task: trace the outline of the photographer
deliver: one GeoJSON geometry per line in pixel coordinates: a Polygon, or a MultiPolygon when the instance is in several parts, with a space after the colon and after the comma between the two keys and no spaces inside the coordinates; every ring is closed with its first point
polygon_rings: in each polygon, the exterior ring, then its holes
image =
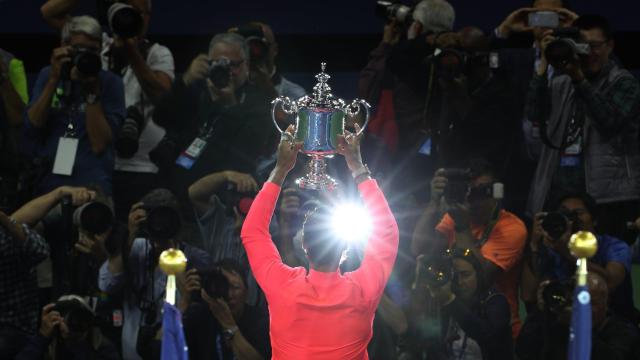
{"type": "MultiPolygon", "coordinates": [[[[125,1],[98,1],[99,9],[105,12],[98,15],[108,21],[112,35],[103,34],[101,58],[103,67],[122,77],[124,87],[127,115],[120,132],[114,135],[117,153],[114,176],[114,193],[115,213],[119,220],[125,221],[130,207],[148,191],[147,184],[151,183],[160,184],[162,179],[158,175],[158,167],[149,159],[149,153],[155,148],[165,135],[165,130],[156,125],[152,119],[155,105],[170,90],[174,75],[174,62],[172,52],[166,47],[145,39],[151,18],[151,0],[127,0],[125,1]],[[118,21],[128,16],[130,21],[118,21]]],[[[67,20],[70,12],[77,6],[78,0],[49,0],[40,8],[44,18],[53,28],[60,29],[67,20]]]]}
{"type": "MultiPolygon", "coordinates": [[[[247,304],[248,293],[246,268],[233,259],[224,259],[217,263],[214,271],[218,271],[222,278],[214,281],[211,271],[207,274],[209,278],[203,278],[200,272],[194,269],[187,273],[185,284],[197,284],[191,287],[185,286],[183,292],[197,292],[192,297],[201,299],[200,301],[192,302],[184,313],[184,324],[185,334],[189,348],[190,359],[214,359],[218,360],[229,359],[245,360],[256,359],[271,359],[271,353],[269,334],[269,316],[261,307],[253,306],[247,304]]],[[[179,289],[182,281],[178,280],[179,289]]]]}
{"type": "Polygon", "coordinates": [[[248,44],[250,52],[250,78],[267,93],[273,98],[280,96],[286,96],[293,100],[296,100],[304,96],[306,92],[301,86],[286,79],[278,70],[276,63],[276,59],[279,53],[279,46],[276,41],[274,33],[270,25],[262,22],[251,22],[238,27],[230,29],[229,32],[234,32],[243,36],[248,44]]]}
{"type": "MultiPolygon", "coordinates": [[[[370,54],[369,61],[360,74],[358,85],[358,95],[372,104],[381,114],[383,107],[391,107],[395,118],[384,118],[379,121],[395,123],[390,126],[395,129],[397,134],[396,139],[387,139],[387,143],[393,151],[397,149],[402,153],[411,152],[421,139],[425,126],[424,114],[430,77],[428,69],[424,65],[425,58],[432,54],[435,47],[435,34],[451,31],[455,20],[455,10],[446,0],[424,0],[419,2],[410,14],[401,19],[396,15],[388,19],[387,8],[384,13],[387,21],[384,27],[382,41],[370,54]]],[[[369,128],[382,137],[385,132],[381,129],[377,132],[369,128]]]]}
{"type": "Polygon", "coordinates": [[[99,288],[110,295],[119,295],[123,296],[124,318],[122,333],[123,358],[129,359],[154,358],[159,354],[159,332],[161,324],[160,312],[164,299],[167,277],[158,266],[158,259],[162,251],[171,248],[177,248],[183,251],[188,261],[188,269],[194,268],[203,269],[211,264],[208,254],[201,250],[181,241],[181,218],[177,198],[166,189],[156,189],[144,196],[141,201],[133,206],[129,215],[129,240],[120,252],[110,253],[108,260],[100,267],[99,288]]]}
{"type": "Polygon", "coordinates": [[[440,53],[433,58],[436,63],[435,76],[435,83],[441,93],[441,111],[431,118],[432,128],[438,135],[432,138],[432,149],[437,152],[440,163],[448,167],[455,166],[462,159],[468,159],[472,157],[482,157],[491,163],[501,178],[507,173],[507,164],[516,145],[514,140],[519,130],[517,124],[515,110],[512,106],[514,102],[513,94],[505,78],[495,73],[491,63],[489,49],[489,40],[480,29],[473,27],[466,27],[455,33],[457,42],[442,47],[440,53]]]}
{"type": "Polygon", "coordinates": [[[485,280],[483,267],[469,249],[454,248],[445,255],[445,277],[440,279],[428,273],[427,263],[422,255],[418,258],[416,286],[426,287],[441,310],[440,355],[435,358],[450,359],[512,359],[511,315],[507,299],[485,280]]]}
{"type": "MultiPolygon", "coordinates": [[[[248,268],[248,260],[240,238],[240,230],[258,187],[256,180],[251,175],[229,170],[211,174],[200,179],[189,187],[189,197],[196,212],[196,219],[203,241],[203,249],[210,255],[213,262],[217,262],[226,259],[231,259],[248,268]]],[[[249,303],[255,305],[264,300],[260,290],[255,281],[253,275],[249,272],[248,283],[248,294],[249,303]]]]}
{"type": "Polygon", "coordinates": [[[89,16],[73,17],[66,23],[62,30],[62,42],[59,48],[54,49],[51,59],[51,65],[40,71],[33,92],[33,100],[27,110],[23,128],[24,146],[29,156],[44,158],[48,165],[47,172],[36,186],[36,193],[44,193],[62,185],[77,185],[98,184],[109,197],[112,192],[112,180],[114,161],[113,137],[118,130],[124,118],[124,94],[121,79],[109,72],[100,70],[101,29],[97,21],[89,16]]]}
{"type": "Polygon", "coordinates": [[[31,229],[64,197],[70,196],[74,204],[79,205],[91,199],[95,195],[83,188],[61,187],[47,194],[32,200],[13,213],[10,217],[0,211],[0,270],[0,336],[0,351],[4,356],[13,357],[24,344],[27,336],[35,333],[38,320],[38,292],[35,268],[50,255],[49,244],[38,233],[31,229]]]}
{"type": "Polygon", "coordinates": [[[40,329],[37,335],[31,337],[28,343],[17,356],[16,360],[40,360],[44,359],[59,360],[75,359],[80,360],[88,359],[115,360],[120,358],[117,350],[113,344],[103,337],[100,331],[95,325],[96,319],[93,310],[79,295],[67,295],[60,297],[56,303],[46,305],[42,310],[42,316],[40,329]]]}
{"type": "Polygon", "coordinates": [[[529,196],[527,214],[532,215],[540,211],[548,201],[553,201],[561,194],[568,192],[587,192],[596,199],[601,215],[600,228],[610,234],[622,238],[627,220],[634,219],[640,197],[640,183],[636,180],[640,175],[640,149],[638,141],[640,98],[640,87],[636,79],[611,58],[614,44],[610,24],[599,15],[585,15],[576,20],[573,24],[580,34],[567,34],[560,38],[555,37],[553,31],[547,31],[542,42],[542,57],[536,74],[531,82],[528,100],[529,118],[538,120],[541,125],[540,134],[544,144],[529,196]],[[557,75],[549,80],[547,64],[552,66],[557,75]]]}
{"type": "Polygon", "coordinates": [[[560,198],[554,212],[536,214],[523,272],[521,296],[527,305],[533,305],[537,300],[535,291],[543,280],[560,280],[570,278],[575,271],[576,259],[569,253],[568,244],[571,235],[578,231],[588,231],[596,235],[598,242],[598,251],[589,261],[589,271],[597,273],[604,278],[609,289],[610,308],[618,315],[635,322],[640,320],[633,304],[633,295],[631,279],[631,248],[624,242],[612,236],[600,233],[596,229],[598,223],[597,208],[594,198],[585,193],[568,194],[560,198]]]}
{"type": "Polygon", "coordinates": [[[168,135],[155,152],[154,161],[162,163],[174,176],[174,186],[181,192],[177,195],[182,199],[184,189],[197,180],[211,173],[227,170],[232,170],[244,173],[254,173],[259,156],[269,156],[275,147],[275,131],[270,131],[273,127],[269,112],[270,98],[256,85],[249,80],[250,59],[248,46],[242,36],[232,33],[225,33],[214,36],[210,43],[208,55],[202,54],[195,58],[182,78],[175,82],[170,93],[162,103],[158,105],[154,120],[168,131],[168,135]]]}
{"type": "Polygon", "coordinates": [[[521,220],[511,213],[502,209],[497,199],[500,194],[495,193],[496,178],[489,164],[482,160],[471,161],[471,169],[438,170],[431,182],[431,201],[418,221],[413,236],[411,248],[414,255],[437,253],[441,253],[448,248],[470,249],[483,268],[483,274],[488,284],[493,285],[507,297],[510,305],[514,338],[518,333],[520,325],[518,306],[518,287],[521,258],[526,241],[527,231],[521,220]]]}
{"type": "MultiPolygon", "coordinates": [[[[539,300],[537,310],[529,312],[521,333],[517,340],[515,350],[519,360],[562,360],[567,359],[567,354],[574,286],[573,282],[568,284],[560,284],[548,281],[541,284],[537,292],[539,300]]],[[[628,360],[637,359],[640,355],[640,334],[636,325],[609,312],[607,307],[609,290],[604,278],[597,273],[590,272],[587,279],[591,305],[592,330],[591,339],[591,360],[628,360]]]]}
{"type": "Polygon", "coordinates": [[[22,204],[21,194],[18,193],[19,189],[27,184],[19,184],[19,180],[24,170],[25,161],[19,155],[18,148],[19,129],[22,125],[24,108],[28,102],[27,81],[23,63],[12,54],[0,48],[0,179],[0,202],[2,211],[12,211],[22,204]]]}

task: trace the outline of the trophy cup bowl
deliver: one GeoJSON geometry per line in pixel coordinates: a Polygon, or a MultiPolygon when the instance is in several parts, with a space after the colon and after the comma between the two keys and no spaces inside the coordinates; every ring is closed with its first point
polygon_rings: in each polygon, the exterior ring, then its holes
{"type": "Polygon", "coordinates": [[[332,190],[336,188],[338,183],[326,173],[326,166],[325,159],[333,157],[337,153],[338,135],[345,135],[345,120],[349,117],[353,118],[359,114],[361,108],[365,109],[365,121],[357,135],[361,134],[365,129],[369,120],[370,106],[366,101],[357,99],[347,105],[342,99],[334,98],[327,83],[329,75],[324,72],[326,64],[322,62],[322,71],[316,77],[319,83],[314,86],[313,96],[305,96],[297,100],[292,100],[287,97],[279,97],[272,101],[272,118],[277,129],[282,133],[284,132],[276,122],[276,111],[279,105],[286,114],[294,114],[296,119],[296,130],[294,134],[294,141],[303,143],[300,151],[310,157],[307,167],[306,175],[296,180],[296,184],[302,189],[319,190],[332,190]]]}

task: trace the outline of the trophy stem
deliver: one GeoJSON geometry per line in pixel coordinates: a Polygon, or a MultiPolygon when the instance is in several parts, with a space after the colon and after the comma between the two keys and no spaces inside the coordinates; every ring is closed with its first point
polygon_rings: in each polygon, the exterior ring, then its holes
{"type": "Polygon", "coordinates": [[[307,165],[308,171],[305,176],[296,180],[296,182],[301,189],[320,190],[334,190],[337,186],[337,181],[326,174],[326,167],[327,167],[324,156],[319,155],[312,155],[307,165]]]}

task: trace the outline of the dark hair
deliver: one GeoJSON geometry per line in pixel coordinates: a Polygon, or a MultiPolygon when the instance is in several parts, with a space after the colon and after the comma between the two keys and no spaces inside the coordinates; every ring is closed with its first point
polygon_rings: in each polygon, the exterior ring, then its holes
{"type": "Polygon", "coordinates": [[[470,249],[462,249],[454,247],[448,253],[452,260],[461,259],[472,265],[476,274],[477,285],[475,294],[481,298],[490,288],[492,286],[486,281],[484,270],[482,265],[470,249]]]}
{"type": "Polygon", "coordinates": [[[482,158],[472,158],[467,161],[467,166],[470,170],[472,179],[476,179],[482,176],[487,176],[491,177],[494,181],[498,179],[492,164],[486,159],[482,158]]]}
{"type": "MultiPolygon", "coordinates": [[[[570,6],[570,1],[568,0],[558,0],[562,3],[562,7],[565,8],[569,8],[570,6]]],[[[531,7],[535,6],[536,2],[540,0],[534,0],[532,1],[531,2],[531,7]]]]}
{"type": "Polygon", "coordinates": [[[560,195],[554,205],[553,209],[559,208],[564,201],[570,199],[577,199],[581,201],[584,205],[591,216],[594,220],[598,218],[597,209],[597,205],[595,200],[592,196],[585,192],[570,192],[560,195]]]}
{"type": "Polygon", "coordinates": [[[307,215],[303,224],[303,243],[310,261],[313,265],[327,266],[337,261],[340,257],[344,248],[343,243],[331,233],[330,228],[331,218],[332,214],[326,206],[320,206],[307,215]]]}
{"type": "Polygon", "coordinates": [[[236,260],[232,258],[224,258],[216,263],[215,266],[219,267],[219,268],[229,272],[234,272],[238,274],[241,278],[246,289],[248,289],[247,274],[248,272],[246,267],[236,260]]]}
{"type": "Polygon", "coordinates": [[[588,15],[583,15],[581,16],[573,22],[573,26],[581,30],[585,30],[600,29],[607,41],[612,39],[613,35],[613,30],[608,20],[604,17],[600,15],[590,14],[588,15]]]}

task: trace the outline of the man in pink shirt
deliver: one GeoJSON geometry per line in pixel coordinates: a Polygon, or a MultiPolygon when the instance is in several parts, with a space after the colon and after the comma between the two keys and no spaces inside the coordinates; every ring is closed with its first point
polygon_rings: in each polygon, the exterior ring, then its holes
{"type": "Polygon", "coordinates": [[[279,145],[277,163],[269,179],[255,199],[245,221],[241,235],[255,278],[265,293],[269,305],[270,319],[270,331],[273,359],[299,360],[310,359],[368,359],[367,347],[372,335],[372,324],[375,312],[396,258],[399,234],[396,222],[381,191],[362,162],[360,151],[360,137],[349,133],[344,137],[339,138],[339,153],[343,155],[355,179],[372,223],[372,230],[361,265],[357,270],[343,274],[339,272],[340,257],[345,247],[339,240],[330,238],[329,220],[325,218],[326,210],[320,210],[308,216],[303,227],[303,244],[310,266],[309,272],[302,267],[292,268],[284,264],[269,234],[269,226],[283,181],[295,164],[297,153],[301,145],[292,143],[294,127],[290,126],[279,145]],[[323,232],[317,226],[324,222],[326,226],[323,232]]]}

